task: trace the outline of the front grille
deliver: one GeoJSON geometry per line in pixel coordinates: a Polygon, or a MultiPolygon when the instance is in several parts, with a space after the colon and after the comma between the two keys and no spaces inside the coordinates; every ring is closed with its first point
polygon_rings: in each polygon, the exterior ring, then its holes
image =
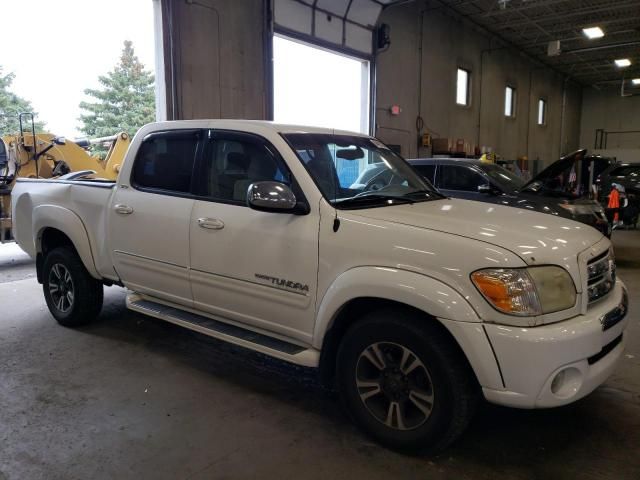
{"type": "Polygon", "coordinates": [[[587,268],[588,274],[588,299],[589,303],[595,302],[608,294],[614,287],[616,279],[616,267],[609,250],[600,255],[589,261],[587,268]]]}

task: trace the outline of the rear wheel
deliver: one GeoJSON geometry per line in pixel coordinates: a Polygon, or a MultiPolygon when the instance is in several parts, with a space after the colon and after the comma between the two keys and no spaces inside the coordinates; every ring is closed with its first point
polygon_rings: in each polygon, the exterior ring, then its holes
{"type": "Polygon", "coordinates": [[[345,406],[356,423],[367,433],[387,447],[408,452],[426,452],[435,453],[445,448],[455,440],[467,426],[474,412],[478,397],[476,384],[469,367],[456,345],[440,328],[429,320],[410,311],[389,309],[368,314],[347,331],[338,352],[337,365],[338,386],[345,406]]]}
{"type": "Polygon", "coordinates": [[[103,301],[103,288],[102,283],[92,277],[86,269],[75,251],[68,247],[59,247],[48,253],[45,258],[43,268],[43,289],[46,302],[51,313],[60,324],[69,327],[79,326],[88,323],[98,315],[101,309],[103,301]]]}

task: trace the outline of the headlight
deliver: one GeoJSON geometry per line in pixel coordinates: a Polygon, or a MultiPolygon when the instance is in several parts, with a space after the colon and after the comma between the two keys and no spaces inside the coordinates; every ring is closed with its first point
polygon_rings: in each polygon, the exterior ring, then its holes
{"type": "Polygon", "coordinates": [[[520,269],[485,269],[474,272],[471,277],[474,284],[489,303],[498,310],[506,314],[520,316],[535,316],[567,309],[575,306],[576,296],[575,286],[568,272],[561,267],[553,266],[543,266],[520,269]]]}
{"type": "Polygon", "coordinates": [[[573,215],[587,215],[597,213],[601,210],[601,207],[597,207],[593,205],[580,205],[564,203],[559,203],[558,206],[568,211],[573,215]]]}

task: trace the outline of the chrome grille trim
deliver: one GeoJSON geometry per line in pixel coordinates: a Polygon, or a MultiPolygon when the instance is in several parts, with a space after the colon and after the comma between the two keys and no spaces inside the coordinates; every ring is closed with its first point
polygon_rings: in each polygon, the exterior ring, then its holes
{"type": "Polygon", "coordinates": [[[615,265],[611,257],[610,251],[606,251],[589,261],[587,265],[587,281],[588,303],[590,304],[606,296],[614,287],[616,279],[616,272],[615,265]]]}

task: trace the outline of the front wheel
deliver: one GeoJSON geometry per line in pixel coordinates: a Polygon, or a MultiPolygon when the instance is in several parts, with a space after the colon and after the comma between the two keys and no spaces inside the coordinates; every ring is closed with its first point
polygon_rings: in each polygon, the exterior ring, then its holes
{"type": "Polygon", "coordinates": [[[338,386],[344,403],[354,421],[367,433],[382,444],[393,449],[410,452],[426,452],[435,453],[447,447],[463,432],[473,415],[477,401],[477,388],[470,367],[451,338],[429,319],[401,309],[368,313],[347,331],[338,352],[337,364],[338,386]]]}
{"type": "Polygon", "coordinates": [[[86,269],[75,251],[68,247],[60,247],[53,250],[46,255],[43,267],[43,289],[46,302],[51,313],[61,326],[74,327],[88,323],[98,315],[102,307],[103,299],[103,288],[102,283],[92,277],[86,269]]]}

